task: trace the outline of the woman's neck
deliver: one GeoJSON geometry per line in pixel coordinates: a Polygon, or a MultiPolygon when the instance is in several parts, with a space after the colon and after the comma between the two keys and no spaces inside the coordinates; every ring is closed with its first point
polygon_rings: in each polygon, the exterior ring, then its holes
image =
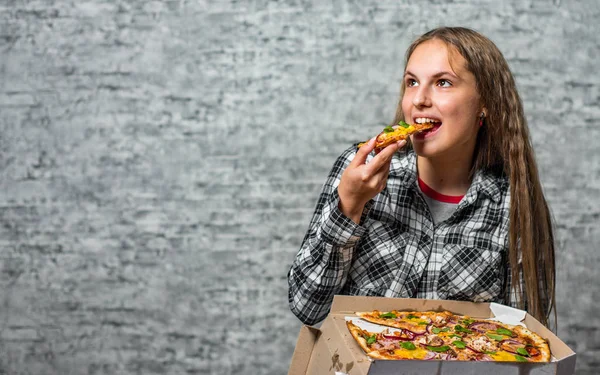
{"type": "Polygon", "coordinates": [[[453,196],[465,195],[471,183],[470,173],[471,169],[472,157],[467,160],[443,158],[428,158],[417,156],[417,168],[419,178],[432,189],[441,194],[453,196]]]}

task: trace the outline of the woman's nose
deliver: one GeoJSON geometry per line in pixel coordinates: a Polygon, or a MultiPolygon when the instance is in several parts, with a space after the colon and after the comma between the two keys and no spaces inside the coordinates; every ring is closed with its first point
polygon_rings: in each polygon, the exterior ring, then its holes
{"type": "Polygon", "coordinates": [[[417,89],[417,90],[413,98],[413,105],[416,107],[424,107],[431,106],[431,102],[430,93],[429,93],[427,88],[422,86],[417,89]]]}

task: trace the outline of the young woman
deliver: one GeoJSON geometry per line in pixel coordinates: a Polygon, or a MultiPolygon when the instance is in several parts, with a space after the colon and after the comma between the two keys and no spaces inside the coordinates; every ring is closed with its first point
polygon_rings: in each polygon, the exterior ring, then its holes
{"type": "Polygon", "coordinates": [[[325,184],[305,238],[288,274],[290,309],[305,324],[314,324],[327,316],[334,294],[500,302],[524,309],[546,325],[555,303],[555,266],[552,221],[540,182],[521,101],[512,75],[502,54],[491,41],[477,32],[464,28],[438,28],[427,33],[412,43],[408,50],[401,97],[393,124],[403,120],[409,123],[434,122],[433,129],[411,136],[407,146],[403,141],[374,152],[375,138],[361,148],[351,147],[338,158],[325,184]]]}

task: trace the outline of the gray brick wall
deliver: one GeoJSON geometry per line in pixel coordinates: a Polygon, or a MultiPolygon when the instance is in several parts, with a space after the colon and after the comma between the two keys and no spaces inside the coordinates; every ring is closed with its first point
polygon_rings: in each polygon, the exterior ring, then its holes
{"type": "Polygon", "coordinates": [[[287,370],[300,324],[287,309],[286,272],[306,230],[320,187],[336,156],[352,142],[368,138],[394,116],[405,48],[414,37],[437,25],[465,25],[479,30],[494,40],[504,52],[516,76],[530,122],[545,188],[558,225],[558,335],[579,353],[578,375],[596,374],[600,365],[599,268],[600,154],[594,140],[600,138],[599,5],[597,0],[430,1],[386,0],[348,1],[104,1],[0,0],[0,374],[284,374],[287,370]]]}

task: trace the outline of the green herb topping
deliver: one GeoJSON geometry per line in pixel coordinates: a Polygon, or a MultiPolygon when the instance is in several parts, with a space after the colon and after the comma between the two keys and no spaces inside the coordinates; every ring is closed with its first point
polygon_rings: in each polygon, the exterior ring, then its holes
{"type": "Polygon", "coordinates": [[[375,334],[368,337],[366,341],[368,345],[370,345],[376,342],[376,336],[375,334]]]}
{"type": "Polygon", "coordinates": [[[456,325],[454,328],[455,332],[472,333],[472,331],[468,329],[464,328],[460,325],[456,325]]]}
{"type": "Polygon", "coordinates": [[[446,345],[437,347],[431,346],[427,346],[427,349],[434,352],[444,352],[450,349],[450,347],[446,345]]]}
{"type": "Polygon", "coordinates": [[[387,312],[389,313],[380,314],[379,316],[380,318],[391,319],[395,319],[397,317],[396,314],[395,314],[391,312],[387,312]]]}
{"type": "Polygon", "coordinates": [[[411,342],[402,342],[401,344],[402,348],[409,350],[414,350],[416,349],[415,345],[411,342]]]}
{"type": "Polygon", "coordinates": [[[488,337],[497,341],[501,341],[505,338],[503,336],[494,334],[488,332],[486,334],[488,337]]]}
{"type": "Polygon", "coordinates": [[[496,333],[507,336],[512,337],[514,335],[513,332],[507,329],[501,327],[496,330],[496,333]]]}
{"type": "Polygon", "coordinates": [[[452,343],[454,345],[458,348],[463,349],[466,347],[466,343],[462,341],[457,340],[452,343]]]}

